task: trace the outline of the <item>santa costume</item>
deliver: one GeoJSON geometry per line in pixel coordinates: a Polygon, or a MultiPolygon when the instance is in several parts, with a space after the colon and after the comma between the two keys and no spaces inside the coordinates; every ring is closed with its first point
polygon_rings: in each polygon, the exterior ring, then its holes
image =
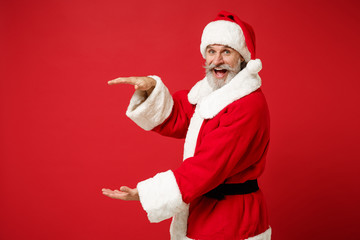
{"type": "Polygon", "coordinates": [[[258,189],[256,180],[263,172],[269,144],[269,134],[270,128],[268,107],[264,96],[260,88],[261,80],[258,74],[262,67],[261,61],[255,58],[255,37],[252,27],[231,13],[221,11],[216,18],[205,27],[201,41],[200,50],[205,59],[205,48],[212,44],[225,45],[238,51],[248,64],[230,82],[218,89],[213,89],[205,78],[196,83],[190,91],[179,91],[172,96],[158,76],[150,76],[158,82],[149,97],[144,91],[136,90],[132,98],[126,113],[135,123],[144,129],[155,131],[163,135],[178,138],[185,138],[183,162],[177,169],[159,173],[153,177],[137,184],[141,204],[151,222],[159,222],[165,219],[173,218],[170,229],[171,240],[199,239],[204,240],[237,240],[241,239],[258,240],[269,240],[271,236],[271,229],[269,225],[265,201],[261,189],[258,189]],[[221,190],[219,196],[219,189],[226,189],[230,186],[231,192],[221,190]]]}

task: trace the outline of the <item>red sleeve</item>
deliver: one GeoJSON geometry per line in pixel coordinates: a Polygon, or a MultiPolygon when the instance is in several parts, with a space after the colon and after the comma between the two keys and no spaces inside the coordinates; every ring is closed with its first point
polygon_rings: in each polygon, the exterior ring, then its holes
{"type": "Polygon", "coordinates": [[[207,133],[200,133],[201,137],[200,142],[198,141],[194,156],[185,160],[179,168],[174,171],[174,174],[180,189],[184,202],[188,203],[200,196],[208,192],[223,182],[229,177],[246,169],[262,159],[265,154],[269,140],[269,118],[267,106],[256,100],[252,101],[250,97],[245,100],[239,100],[230,105],[221,112],[220,124],[217,128],[207,133]]]}
{"type": "Polygon", "coordinates": [[[170,116],[161,124],[153,129],[151,130],[157,132],[162,135],[177,138],[185,138],[190,121],[191,118],[194,111],[195,107],[194,105],[190,104],[187,97],[188,91],[184,90],[175,93],[172,97],[173,97],[174,104],[170,116]]]}

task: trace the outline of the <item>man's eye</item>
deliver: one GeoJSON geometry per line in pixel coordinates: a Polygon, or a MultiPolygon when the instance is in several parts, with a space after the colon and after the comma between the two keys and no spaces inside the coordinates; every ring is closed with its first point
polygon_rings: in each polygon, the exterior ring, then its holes
{"type": "Polygon", "coordinates": [[[207,52],[211,54],[215,53],[215,51],[210,49],[210,50],[207,52]]]}
{"type": "Polygon", "coordinates": [[[225,50],[224,53],[226,54],[230,54],[230,51],[229,50],[225,50]]]}

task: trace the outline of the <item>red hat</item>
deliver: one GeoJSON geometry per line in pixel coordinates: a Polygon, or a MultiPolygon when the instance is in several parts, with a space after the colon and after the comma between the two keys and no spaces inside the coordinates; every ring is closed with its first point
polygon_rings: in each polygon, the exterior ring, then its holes
{"type": "Polygon", "coordinates": [[[219,44],[228,46],[234,49],[240,53],[247,63],[251,59],[255,59],[255,35],[252,27],[247,23],[242,21],[235,15],[225,11],[221,11],[214,20],[211,22],[204,28],[201,40],[200,51],[205,59],[205,53],[207,45],[215,44],[219,44]]]}

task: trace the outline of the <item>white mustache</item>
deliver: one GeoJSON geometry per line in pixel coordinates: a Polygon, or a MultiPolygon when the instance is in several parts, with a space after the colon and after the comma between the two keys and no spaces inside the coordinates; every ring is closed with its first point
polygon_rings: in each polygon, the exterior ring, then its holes
{"type": "Polygon", "coordinates": [[[206,72],[212,71],[215,68],[224,69],[230,71],[235,71],[235,69],[230,67],[228,64],[214,65],[216,64],[211,64],[209,65],[205,65],[204,67],[206,70],[206,72]]]}

